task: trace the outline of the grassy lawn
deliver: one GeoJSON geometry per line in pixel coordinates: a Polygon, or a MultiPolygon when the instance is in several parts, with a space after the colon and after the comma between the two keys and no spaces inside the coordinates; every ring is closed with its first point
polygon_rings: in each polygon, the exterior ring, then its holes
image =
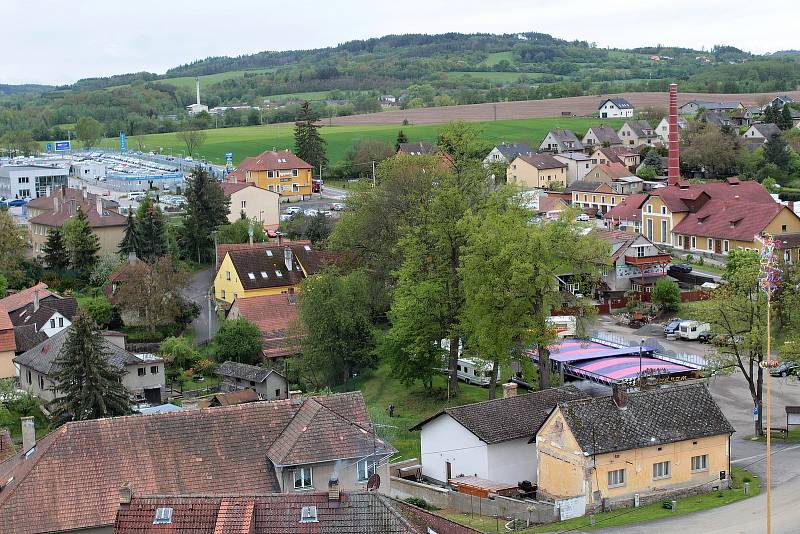
{"type": "MultiPolygon", "coordinates": [[[[666,510],[660,502],[637,508],[628,508],[602,513],[594,514],[595,523],[592,527],[589,516],[543,525],[521,531],[530,534],[548,532],[564,532],[574,530],[587,530],[632,524],[696,512],[736,502],[760,494],[760,480],[752,475],[749,471],[733,466],[732,477],[732,489],[677,499],[677,511],[666,510]],[[744,481],[750,481],[750,495],[745,495],[742,488],[744,481]]],[[[468,514],[443,510],[437,513],[456,521],[487,533],[498,533],[496,518],[476,516],[471,518],[468,514]]],[[[504,525],[505,521],[499,521],[500,532],[505,532],[504,525]]]]}
{"type": "Polygon", "coordinates": [[[170,387],[177,391],[193,391],[202,390],[207,388],[211,391],[216,391],[220,380],[216,375],[209,376],[205,377],[205,380],[201,382],[194,381],[189,377],[182,373],[180,380],[170,384],[170,387]]]}
{"type": "MultiPolygon", "coordinates": [[[[256,155],[271,148],[284,149],[294,147],[293,125],[264,125],[260,126],[212,129],[207,131],[207,139],[194,158],[207,160],[221,164],[225,162],[225,153],[232,151],[235,163],[247,156],[256,155]]],[[[347,125],[343,126],[324,126],[320,132],[327,142],[327,153],[331,166],[343,160],[348,149],[358,140],[375,139],[394,145],[398,130],[402,129],[411,142],[435,140],[442,125],[347,125]]],[[[591,126],[597,124],[597,120],[588,118],[555,118],[516,119],[475,123],[482,131],[482,138],[493,143],[504,141],[524,141],[536,146],[551,128],[570,128],[580,136],[591,126]]],[[[162,150],[166,153],[180,154],[185,153],[185,147],[174,133],[137,136],[145,146],[146,150],[162,150]]],[[[103,146],[116,149],[118,140],[114,138],[104,140],[103,146]]],[[[617,128],[622,125],[622,120],[605,120],[610,126],[617,128]]]]}
{"type": "Polygon", "coordinates": [[[378,425],[378,433],[395,447],[403,459],[420,457],[420,432],[410,432],[409,428],[447,407],[487,400],[489,389],[460,383],[460,396],[448,402],[446,384],[444,376],[436,376],[434,380],[434,393],[429,396],[419,384],[405,385],[392,376],[389,364],[384,362],[377,368],[365,374],[349,384],[347,390],[360,390],[364,396],[372,420],[378,425]],[[387,409],[390,404],[395,404],[395,415],[390,419],[387,409]]]}
{"type": "MultiPolygon", "coordinates": [[[[773,433],[771,442],[774,444],[777,443],[796,443],[800,442],[800,429],[794,428],[788,430],[788,437],[785,439],[773,433]]],[[[742,438],[746,440],[755,441],[766,442],[766,436],[760,436],[750,435],[742,438]]],[[[790,378],[793,380],[795,378],[790,378]]]]}
{"type": "Polygon", "coordinates": [[[503,60],[507,60],[508,62],[513,64],[515,61],[514,52],[510,51],[500,52],[492,53],[488,54],[487,58],[480,63],[481,66],[492,67],[498,64],[503,60]]]}

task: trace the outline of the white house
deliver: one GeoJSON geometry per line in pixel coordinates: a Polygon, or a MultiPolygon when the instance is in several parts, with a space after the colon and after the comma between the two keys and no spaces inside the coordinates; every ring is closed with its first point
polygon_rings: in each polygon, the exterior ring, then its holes
{"type": "Polygon", "coordinates": [[[592,167],[594,166],[591,161],[591,157],[583,152],[565,152],[558,154],[553,154],[555,159],[567,165],[567,186],[575,182],[583,180],[592,167]]]}
{"type": "MultiPolygon", "coordinates": [[[[655,134],[660,137],[663,143],[668,143],[669,139],[669,125],[668,118],[666,117],[660,121],[655,130],[655,134]]],[[[686,127],[686,120],[679,117],[677,123],[679,131],[686,127]]]]}
{"type": "Polygon", "coordinates": [[[503,384],[504,398],[448,408],[411,428],[421,432],[421,452],[422,474],[430,480],[442,483],[460,475],[475,476],[492,481],[513,484],[523,480],[535,481],[537,472],[536,449],[533,437],[550,413],[558,403],[585,397],[584,393],[572,386],[567,386],[516,396],[516,383],[503,384]]]}
{"type": "Polygon", "coordinates": [[[502,143],[495,146],[483,160],[484,167],[492,163],[503,163],[508,164],[521,154],[528,154],[532,152],[530,146],[526,143],[502,143]]]}
{"type": "Polygon", "coordinates": [[[598,109],[601,118],[625,118],[633,116],[634,106],[624,98],[609,98],[601,103],[598,109]]]}
{"type": "Polygon", "coordinates": [[[741,136],[745,139],[761,139],[765,141],[775,135],[780,135],[781,131],[774,123],[757,123],[750,126],[746,132],[741,136]]]}

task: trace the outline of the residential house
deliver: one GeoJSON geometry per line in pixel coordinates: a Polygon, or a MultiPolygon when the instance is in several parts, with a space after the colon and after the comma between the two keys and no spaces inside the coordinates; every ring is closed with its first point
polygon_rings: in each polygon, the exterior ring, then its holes
{"type": "Polygon", "coordinates": [[[609,98],[601,102],[598,108],[601,119],[603,118],[633,117],[634,106],[624,98],[618,97],[616,98],[609,98]]]}
{"type": "Polygon", "coordinates": [[[580,207],[584,210],[594,210],[595,213],[604,214],[608,212],[625,199],[626,195],[615,192],[610,183],[595,182],[587,181],[580,181],[574,183],[565,189],[565,193],[570,193],[572,200],[572,204],[580,207]]]}
{"type": "Polygon", "coordinates": [[[631,289],[650,292],[655,282],[664,277],[671,261],[671,255],[661,249],[641,234],[616,230],[594,230],[593,235],[609,244],[611,248],[611,267],[603,276],[603,282],[607,289],[607,296],[618,296],[631,289]]]}
{"type": "Polygon", "coordinates": [[[648,197],[648,194],[633,194],[626,197],[619,203],[603,215],[608,227],[628,232],[636,232],[641,233],[642,222],[641,224],[642,211],[641,206],[648,197]]]}
{"type": "Polygon", "coordinates": [[[568,166],[549,154],[524,154],[516,157],[509,166],[507,170],[507,183],[525,188],[541,188],[548,189],[552,187],[565,187],[567,183],[567,170],[568,166]]]}
{"type": "Polygon", "coordinates": [[[264,226],[278,227],[280,220],[280,196],[278,192],[260,188],[251,182],[222,182],[221,186],[226,197],[230,199],[230,210],[228,216],[229,222],[234,223],[242,217],[257,221],[264,226]]]}
{"type": "MultiPolygon", "coordinates": [[[[220,393],[214,394],[207,402],[209,406],[201,406],[204,407],[208,407],[231,406],[251,402],[257,402],[262,400],[256,391],[249,389],[242,389],[233,391],[225,393],[220,393]]],[[[198,407],[201,407],[199,401],[198,402],[198,407]]]]}
{"type": "MultiPolygon", "coordinates": [[[[663,144],[667,144],[669,140],[669,125],[668,118],[664,117],[659,123],[655,129],[655,133],[661,138],[663,144]]],[[[677,121],[677,125],[679,130],[685,129],[687,123],[686,119],[679,117],[677,121]]]]}
{"type": "Polygon", "coordinates": [[[591,147],[606,146],[621,145],[622,141],[614,130],[608,125],[600,124],[602,125],[590,127],[584,136],[582,142],[585,147],[591,147]]]}
{"type": "Polygon", "coordinates": [[[69,327],[72,323],[72,319],[79,309],[76,299],[70,297],[62,298],[52,294],[43,299],[39,299],[39,292],[35,290],[33,302],[9,313],[11,320],[14,325],[15,338],[17,342],[17,352],[24,352],[37,344],[69,327]]]}
{"type": "Polygon", "coordinates": [[[39,214],[29,218],[31,244],[35,255],[43,256],[43,248],[51,231],[61,228],[67,221],[76,216],[79,209],[86,215],[90,229],[98,237],[100,248],[99,255],[118,253],[119,242],[123,239],[127,218],[116,211],[116,207],[106,206],[102,197],[96,195],[92,201],[84,190],[84,196],[77,198],[71,195],[66,195],[67,199],[62,202],[63,196],[57,193],[53,193],[48,197],[44,197],[43,203],[48,201],[52,206],[52,210],[41,209],[39,214]]]}
{"type": "Polygon", "coordinates": [[[559,403],[537,433],[538,475],[538,491],[541,496],[553,499],[576,499],[575,503],[591,511],[605,502],[606,507],[631,506],[670,499],[702,487],[708,490],[729,487],[731,469],[730,438],[734,430],[704,384],[695,383],[657,388],[628,393],[621,388],[615,389],[613,396],[580,399],[559,403]]]}
{"type": "Polygon", "coordinates": [[[702,110],[714,112],[732,112],[738,109],[745,109],[745,106],[740,102],[733,101],[721,102],[717,102],[694,100],[679,107],[678,111],[680,115],[695,115],[702,110]]]}
{"type": "Polygon", "coordinates": [[[96,205],[97,199],[101,199],[104,211],[119,212],[119,204],[117,201],[91,193],[85,188],[70,188],[65,185],[61,186],[47,187],[45,194],[33,199],[27,204],[28,216],[29,219],[48,213],[52,213],[56,206],[54,199],[58,199],[60,204],[72,202],[83,203],[87,203],[91,205],[96,205]]]}
{"type": "Polygon", "coordinates": [[[735,125],[733,118],[728,113],[717,111],[705,111],[707,112],[702,112],[697,115],[697,121],[711,124],[720,128],[727,127],[731,127],[735,125]]]}
{"type": "Polygon", "coordinates": [[[539,149],[540,152],[551,152],[555,153],[576,152],[582,151],[584,148],[583,144],[571,130],[555,128],[550,130],[540,144],[539,149]]]}
{"type": "Polygon", "coordinates": [[[567,165],[567,186],[574,182],[584,180],[592,165],[590,157],[583,152],[564,152],[554,154],[553,157],[557,160],[567,165]]]}
{"type": "Polygon", "coordinates": [[[107,534],[114,524],[120,502],[118,489],[126,484],[139,495],[207,495],[296,493],[299,497],[327,488],[331,475],[336,474],[341,491],[364,491],[368,477],[377,472],[382,480],[380,492],[391,492],[387,458],[396,451],[375,433],[361,393],[354,393],[247,403],[232,406],[66,423],[36,443],[31,419],[30,430],[23,432],[23,450],[0,465],[0,480],[5,481],[0,496],[0,532],[7,534],[64,533],[107,534]]]}
{"type": "Polygon", "coordinates": [[[791,104],[796,101],[790,96],[786,95],[778,95],[771,101],[771,105],[778,108],[782,109],[786,104],[791,104]]]}
{"type": "Polygon", "coordinates": [[[620,163],[608,163],[594,166],[587,175],[587,181],[609,184],[614,192],[626,195],[643,192],[643,180],[632,174],[628,167],[620,163]]]}
{"type": "Polygon", "coordinates": [[[746,140],[755,139],[765,142],[775,135],[780,135],[781,131],[775,123],[757,123],[751,125],[741,137],[746,140]]]}
{"type": "Polygon", "coordinates": [[[546,193],[545,194],[538,196],[538,205],[536,209],[536,213],[549,219],[557,219],[560,215],[562,211],[566,210],[569,206],[568,202],[564,200],[563,196],[546,193]]]}
{"type": "Polygon", "coordinates": [[[215,299],[231,304],[238,298],[246,299],[250,297],[288,293],[291,288],[296,288],[305,277],[316,273],[325,265],[333,261],[333,256],[329,253],[315,250],[309,242],[291,242],[286,244],[262,243],[235,245],[220,245],[217,250],[222,259],[214,281],[215,299]]]}
{"type": "Polygon", "coordinates": [[[247,298],[236,298],[232,304],[227,316],[230,319],[244,318],[257,326],[262,333],[262,358],[277,364],[285,358],[296,355],[297,347],[290,343],[287,333],[291,323],[297,320],[299,316],[294,288],[289,288],[286,293],[270,295],[255,296],[247,298]]]}
{"type": "Polygon", "coordinates": [[[112,534],[163,534],[164,530],[184,534],[307,534],[311,532],[346,534],[481,534],[478,530],[460,524],[402,501],[390,498],[373,491],[343,491],[332,482],[326,491],[313,491],[295,494],[247,495],[238,492],[234,495],[148,496],[132,496],[129,488],[120,489],[120,505],[112,534]]]}
{"type": "Polygon", "coordinates": [[[399,104],[397,97],[393,95],[381,95],[379,99],[379,103],[382,108],[390,108],[397,107],[399,104]]]}
{"type": "Polygon", "coordinates": [[[313,167],[288,150],[278,151],[272,150],[264,152],[258,156],[244,159],[237,168],[237,171],[243,171],[246,182],[254,183],[258,188],[279,193],[282,200],[291,199],[304,199],[312,194],[313,167]]]}
{"type": "Polygon", "coordinates": [[[800,232],[789,232],[787,233],[780,233],[773,236],[777,243],[777,248],[782,251],[781,258],[786,264],[795,264],[800,262],[800,232]]]}
{"type": "Polygon", "coordinates": [[[485,167],[492,163],[501,163],[508,164],[521,154],[528,154],[532,152],[530,146],[526,143],[519,142],[510,144],[504,143],[496,145],[484,159],[483,163],[485,167]]]}
{"type": "Polygon", "coordinates": [[[285,376],[274,370],[232,361],[226,361],[217,368],[215,372],[221,379],[220,390],[231,392],[246,389],[251,389],[256,392],[261,400],[277,400],[289,398],[289,382],[285,376]]]}
{"type": "Polygon", "coordinates": [[[638,167],[642,159],[641,155],[636,150],[620,145],[601,147],[595,149],[592,153],[590,159],[592,165],[604,165],[608,163],[619,163],[628,168],[628,170],[633,171],[638,167]]]}
{"type": "Polygon", "coordinates": [[[536,481],[537,468],[535,445],[532,439],[538,429],[559,402],[582,398],[586,395],[573,386],[565,386],[516,396],[516,383],[503,384],[504,394],[503,398],[448,408],[417,424],[411,430],[420,432],[422,475],[439,483],[447,483],[451,479],[462,475],[474,476],[495,482],[514,484],[522,480],[536,481]]]}
{"type": "Polygon", "coordinates": [[[643,146],[653,146],[662,142],[652,126],[645,120],[632,120],[625,122],[618,132],[618,136],[622,141],[625,146],[636,148],[643,146]]]}
{"type": "MultiPolygon", "coordinates": [[[[115,332],[110,332],[104,335],[103,348],[108,361],[122,376],[122,383],[136,401],[145,401],[152,404],[161,404],[166,400],[166,394],[164,360],[151,354],[133,354],[125,349],[124,336],[115,332]]],[[[20,386],[46,403],[52,402],[58,395],[58,385],[53,375],[59,368],[58,358],[61,354],[70,329],[65,329],[15,358],[14,362],[20,366],[20,386]]]]}
{"type": "Polygon", "coordinates": [[[409,155],[428,155],[435,154],[438,150],[436,146],[429,142],[421,141],[422,142],[406,143],[400,143],[397,153],[409,155]]]}

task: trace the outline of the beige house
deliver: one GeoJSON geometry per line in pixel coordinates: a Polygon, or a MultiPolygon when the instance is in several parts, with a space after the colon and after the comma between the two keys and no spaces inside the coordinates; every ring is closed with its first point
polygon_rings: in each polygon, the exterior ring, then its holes
{"type": "Polygon", "coordinates": [[[654,128],[645,120],[633,120],[626,121],[617,133],[619,137],[622,141],[624,146],[632,148],[637,148],[641,146],[653,146],[661,143],[661,139],[656,133],[654,128]]]}
{"type": "Polygon", "coordinates": [[[279,224],[280,208],[280,193],[261,188],[250,182],[243,182],[233,183],[227,182],[221,184],[225,194],[230,200],[230,211],[227,219],[232,223],[242,218],[258,221],[265,226],[275,226],[279,224]]]}
{"type": "Polygon", "coordinates": [[[548,189],[554,186],[564,188],[567,184],[567,173],[568,165],[556,159],[551,154],[533,154],[529,155],[518,155],[507,168],[507,183],[528,189],[541,188],[548,189]]]}

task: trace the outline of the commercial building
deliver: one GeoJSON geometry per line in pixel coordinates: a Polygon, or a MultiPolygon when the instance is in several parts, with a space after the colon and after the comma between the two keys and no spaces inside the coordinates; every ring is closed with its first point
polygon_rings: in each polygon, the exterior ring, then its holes
{"type": "Polygon", "coordinates": [[[35,165],[6,165],[0,166],[0,195],[10,199],[30,199],[45,195],[48,189],[67,185],[70,170],[68,166],[37,164],[35,165]]]}

